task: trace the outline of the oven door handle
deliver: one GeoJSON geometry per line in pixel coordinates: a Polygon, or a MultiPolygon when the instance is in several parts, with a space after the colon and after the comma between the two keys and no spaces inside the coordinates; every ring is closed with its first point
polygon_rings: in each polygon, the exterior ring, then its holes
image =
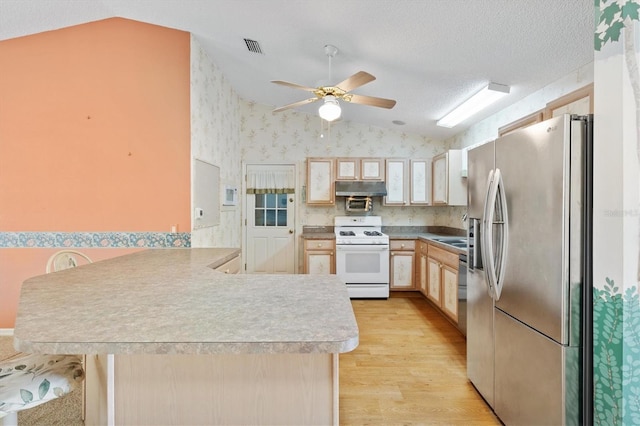
{"type": "Polygon", "coordinates": [[[382,245],[336,245],[336,251],[351,251],[351,252],[355,251],[359,252],[388,251],[389,249],[389,245],[380,244],[382,245]]]}

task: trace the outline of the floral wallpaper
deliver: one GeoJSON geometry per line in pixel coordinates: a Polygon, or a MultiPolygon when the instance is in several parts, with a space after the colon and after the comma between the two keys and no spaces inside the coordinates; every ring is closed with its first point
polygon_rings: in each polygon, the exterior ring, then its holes
{"type": "MultiPolygon", "coordinates": [[[[196,37],[191,35],[191,140],[192,162],[196,159],[218,166],[220,170],[220,183],[232,185],[239,188],[242,180],[240,153],[239,145],[240,99],[219,69],[210,59],[200,45],[196,37]]],[[[221,207],[220,225],[199,228],[192,220],[191,247],[241,247],[241,206],[221,207]]],[[[196,206],[191,206],[192,212],[196,206]]]]}
{"type": "Polygon", "coordinates": [[[446,141],[452,148],[462,148],[478,144],[498,137],[498,129],[503,126],[544,108],[546,104],[593,82],[594,78],[593,63],[590,62],[566,76],[546,86],[517,102],[451,138],[446,141]]]}
{"type": "MultiPolygon", "coordinates": [[[[333,225],[333,216],[346,214],[343,199],[339,198],[333,207],[307,206],[303,200],[306,189],[306,157],[321,157],[430,158],[446,150],[448,146],[444,142],[406,133],[399,130],[386,129],[345,121],[333,122],[329,131],[326,122],[322,123],[318,116],[292,110],[275,113],[271,112],[274,107],[241,101],[241,117],[240,132],[242,161],[246,163],[284,163],[295,164],[298,176],[296,189],[297,197],[296,211],[298,231],[305,225],[324,226],[333,225]]],[[[463,229],[464,225],[461,219],[463,212],[459,208],[422,206],[396,207],[384,207],[381,198],[376,197],[374,201],[373,214],[382,216],[384,226],[405,225],[423,226],[428,225],[446,226],[463,229]]]]}

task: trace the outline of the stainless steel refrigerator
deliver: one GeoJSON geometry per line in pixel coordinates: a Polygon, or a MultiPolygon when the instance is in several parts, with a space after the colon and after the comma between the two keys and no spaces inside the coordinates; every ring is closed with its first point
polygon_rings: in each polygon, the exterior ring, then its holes
{"type": "Polygon", "coordinates": [[[592,117],[563,115],[522,129],[470,150],[468,154],[468,199],[469,237],[473,244],[469,252],[467,283],[467,376],[505,425],[541,425],[588,424],[591,414],[591,344],[590,339],[591,317],[591,175],[592,117]]]}

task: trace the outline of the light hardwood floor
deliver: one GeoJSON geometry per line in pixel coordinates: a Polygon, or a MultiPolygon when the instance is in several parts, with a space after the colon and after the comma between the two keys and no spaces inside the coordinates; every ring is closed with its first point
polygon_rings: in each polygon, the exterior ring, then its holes
{"type": "Polygon", "coordinates": [[[466,378],[465,337],[439,313],[420,294],[396,292],[387,300],[351,300],[360,332],[360,344],[354,351],[340,355],[340,425],[392,425],[396,424],[433,425],[501,425],[493,413],[466,378]]]}

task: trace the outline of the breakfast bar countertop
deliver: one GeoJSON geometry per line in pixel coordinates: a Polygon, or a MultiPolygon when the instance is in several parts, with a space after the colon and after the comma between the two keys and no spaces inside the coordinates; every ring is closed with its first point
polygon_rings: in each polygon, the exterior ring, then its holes
{"type": "Polygon", "coordinates": [[[184,354],[313,353],[339,353],[351,351],[358,345],[358,328],[344,282],[335,276],[293,275],[231,275],[218,272],[212,269],[237,256],[240,250],[215,248],[189,249],[181,248],[148,250],[28,279],[23,283],[14,334],[15,346],[19,351],[45,353],[184,354]]]}

